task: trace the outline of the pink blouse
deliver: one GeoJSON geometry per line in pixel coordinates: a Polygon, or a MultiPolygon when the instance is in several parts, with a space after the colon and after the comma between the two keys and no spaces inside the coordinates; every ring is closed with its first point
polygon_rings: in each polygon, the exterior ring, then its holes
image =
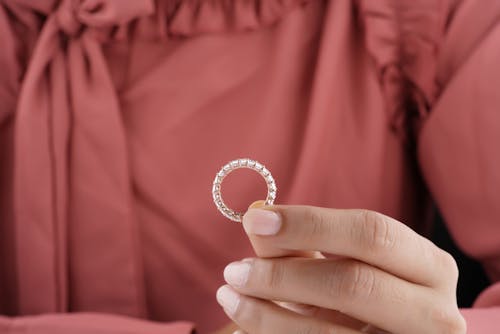
{"type": "MultiPolygon", "coordinates": [[[[220,216],[211,200],[211,184],[216,171],[229,160],[245,156],[262,162],[272,171],[278,186],[278,202],[342,208],[357,207],[379,210],[425,234],[427,230],[432,197],[445,217],[452,235],[464,252],[482,262],[493,284],[483,292],[472,309],[463,309],[471,334],[493,333],[500,328],[500,13],[499,0],[232,0],[0,0],[0,315],[0,334],[91,333],[188,333],[195,327],[204,334],[229,322],[213,296],[223,281],[221,272],[227,263],[254,254],[241,226],[220,216]]],[[[232,207],[242,209],[265,194],[265,187],[258,177],[241,172],[225,183],[224,195],[232,207]]]]}

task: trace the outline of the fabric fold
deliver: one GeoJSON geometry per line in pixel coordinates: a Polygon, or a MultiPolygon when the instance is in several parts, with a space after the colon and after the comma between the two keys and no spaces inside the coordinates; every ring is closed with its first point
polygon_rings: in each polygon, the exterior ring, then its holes
{"type": "Polygon", "coordinates": [[[72,301],[90,309],[96,304],[101,305],[100,311],[140,316],[145,313],[140,263],[134,232],[126,141],[117,97],[100,46],[101,41],[93,31],[101,27],[111,27],[134,17],[134,9],[138,17],[153,9],[138,5],[142,2],[96,1],[62,1],[57,10],[48,17],[36,46],[19,94],[15,126],[15,161],[14,188],[15,204],[20,314],[36,314],[42,312],[71,311],[68,297],[68,288],[72,291],[72,301]],[[103,257],[97,262],[83,250],[90,245],[103,257]],[[68,251],[73,259],[70,265],[67,261],[68,251]],[[116,267],[111,273],[104,269],[110,266],[116,267]],[[72,287],[67,284],[68,277],[72,277],[72,287]],[[77,234],[79,238],[67,239],[77,234]]]}
{"type": "Polygon", "coordinates": [[[101,314],[90,312],[83,312],[81,313],[59,314],[49,314],[12,318],[0,316],[0,334],[55,334],[78,333],[109,334],[120,334],[124,333],[133,334],[195,334],[195,324],[185,321],[179,321],[164,323],[149,321],[123,316],[107,314],[101,314]]]}
{"type": "Polygon", "coordinates": [[[189,1],[177,0],[173,1],[157,1],[158,13],[161,17],[166,17],[166,24],[165,28],[168,34],[180,36],[191,36],[206,33],[210,33],[226,31],[241,31],[250,30],[270,25],[276,22],[284,15],[291,10],[312,0],[207,0],[189,0],[189,1]]]}
{"type": "Polygon", "coordinates": [[[387,104],[387,108],[393,129],[404,138],[412,137],[419,128],[420,122],[427,114],[436,97],[437,89],[435,82],[435,75],[439,46],[445,32],[445,26],[450,5],[450,1],[437,1],[433,0],[417,1],[402,1],[394,0],[372,1],[359,0],[359,15],[364,26],[365,40],[365,45],[375,64],[387,104]]]}

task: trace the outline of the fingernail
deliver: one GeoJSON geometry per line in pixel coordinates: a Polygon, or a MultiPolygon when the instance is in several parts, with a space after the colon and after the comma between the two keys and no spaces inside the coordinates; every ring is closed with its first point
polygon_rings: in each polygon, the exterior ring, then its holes
{"type": "Polygon", "coordinates": [[[265,201],[263,200],[258,200],[256,201],[255,201],[251,204],[250,205],[248,208],[248,209],[253,208],[257,208],[265,206],[265,201]]]}
{"type": "Polygon", "coordinates": [[[245,333],[241,330],[239,329],[235,331],[234,330],[233,334],[243,334],[245,333]]]}
{"type": "Polygon", "coordinates": [[[245,285],[248,279],[251,264],[248,262],[239,261],[241,262],[235,262],[231,263],[225,267],[224,272],[224,278],[228,284],[233,285],[231,286],[241,287],[245,285]]]}
{"type": "Polygon", "coordinates": [[[240,299],[239,294],[232,290],[229,286],[225,285],[218,289],[216,296],[218,302],[226,311],[228,314],[232,315],[236,312],[240,299]]]}
{"type": "Polygon", "coordinates": [[[245,230],[248,234],[265,235],[274,235],[280,230],[281,224],[281,218],[279,214],[271,210],[257,209],[252,208],[247,211],[243,217],[243,225],[245,230]]]}

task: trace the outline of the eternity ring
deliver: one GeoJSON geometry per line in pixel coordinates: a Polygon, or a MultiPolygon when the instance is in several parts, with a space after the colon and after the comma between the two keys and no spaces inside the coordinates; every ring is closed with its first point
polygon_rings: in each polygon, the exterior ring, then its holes
{"type": "Polygon", "coordinates": [[[226,217],[235,222],[241,222],[244,213],[235,211],[227,207],[222,198],[221,193],[221,183],[228,174],[237,169],[242,168],[246,168],[251,169],[259,173],[265,180],[267,184],[268,190],[267,199],[266,197],[265,205],[272,205],[276,197],[277,188],[276,187],[275,181],[270,172],[264,165],[254,160],[246,158],[238,159],[231,161],[222,167],[214,179],[212,191],[213,199],[219,211],[226,217]]]}

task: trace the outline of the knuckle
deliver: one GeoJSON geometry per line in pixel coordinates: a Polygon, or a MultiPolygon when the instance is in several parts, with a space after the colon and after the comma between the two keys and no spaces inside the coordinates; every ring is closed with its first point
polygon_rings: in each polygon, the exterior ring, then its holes
{"type": "Polygon", "coordinates": [[[443,270],[450,279],[454,282],[458,281],[459,271],[456,261],[452,255],[445,251],[439,248],[438,249],[437,253],[438,264],[443,270]]]}
{"type": "Polygon", "coordinates": [[[325,294],[330,299],[335,299],[335,300],[339,299],[342,295],[343,282],[342,275],[343,270],[340,265],[338,266],[332,266],[331,270],[325,275],[321,276],[322,280],[318,286],[320,294],[325,294]]]}
{"type": "Polygon", "coordinates": [[[386,217],[383,215],[377,212],[369,210],[362,210],[360,216],[360,223],[361,227],[360,232],[361,245],[365,247],[366,251],[375,253],[376,254],[385,253],[391,251],[394,247],[395,241],[396,239],[394,234],[395,232],[391,227],[386,217]]]}
{"type": "Polygon", "coordinates": [[[413,241],[416,248],[416,253],[421,257],[424,262],[429,263],[434,263],[436,258],[435,256],[437,247],[436,246],[432,241],[419,235],[414,235],[412,241],[413,241]]]}
{"type": "Polygon", "coordinates": [[[346,265],[342,270],[340,277],[335,277],[336,283],[330,285],[331,293],[343,299],[350,300],[358,300],[360,299],[365,300],[372,297],[376,290],[375,274],[371,269],[357,262],[346,265]]]}
{"type": "Polygon", "coordinates": [[[347,291],[348,295],[354,298],[361,298],[365,299],[370,297],[373,295],[375,288],[375,282],[374,275],[373,271],[363,266],[357,264],[352,266],[349,277],[349,281],[346,283],[347,291]]]}
{"type": "Polygon", "coordinates": [[[260,273],[264,284],[271,290],[280,288],[283,284],[285,273],[285,266],[283,262],[278,260],[279,261],[265,260],[261,260],[256,263],[257,272],[260,273]]]}
{"type": "Polygon", "coordinates": [[[431,323],[434,324],[434,328],[436,328],[436,333],[449,334],[465,334],[467,331],[466,321],[465,320],[458,310],[455,309],[450,311],[445,308],[438,308],[436,307],[433,309],[431,323]]]}
{"type": "Polygon", "coordinates": [[[320,213],[317,208],[311,207],[306,207],[304,214],[304,220],[307,225],[304,225],[304,227],[307,227],[302,235],[304,239],[305,238],[310,241],[315,241],[320,236],[324,234],[324,230],[327,225],[326,219],[325,215],[320,213]]]}

